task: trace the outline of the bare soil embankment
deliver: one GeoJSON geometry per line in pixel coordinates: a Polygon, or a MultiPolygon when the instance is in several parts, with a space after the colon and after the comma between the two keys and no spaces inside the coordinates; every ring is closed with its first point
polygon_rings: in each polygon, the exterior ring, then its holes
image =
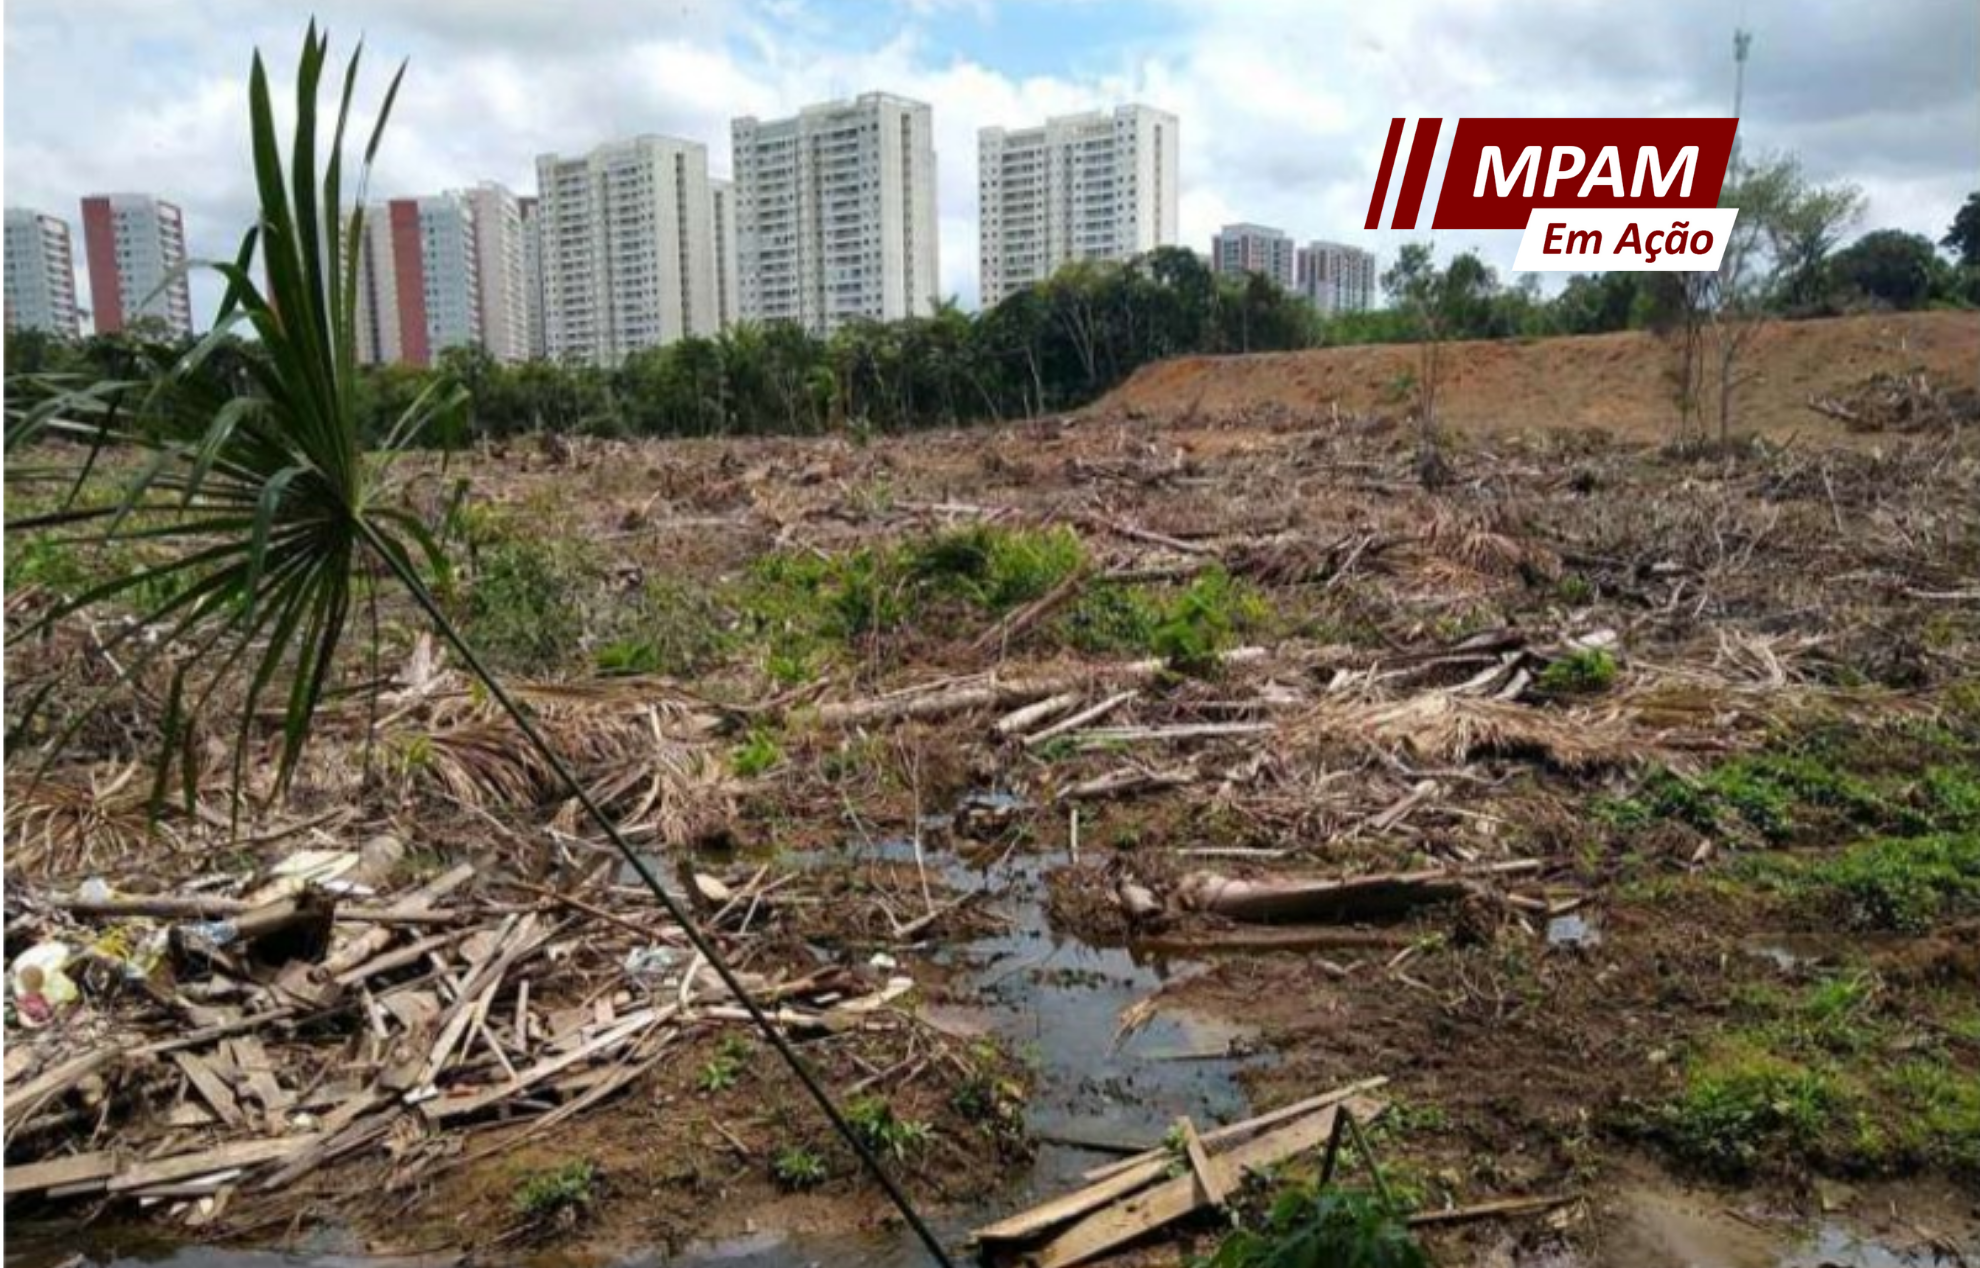
{"type": "MultiPolygon", "coordinates": [[[[1438,411],[1446,427],[1475,432],[1545,428],[1597,428],[1627,438],[1654,440],[1669,435],[1672,423],[1671,351],[1647,332],[1547,339],[1456,342],[1447,347],[1438,411]]],[[[1738,405],[1741,427],[1777,438],[1790,434],[1847,435],[1842,423],[1807,408],[1811,398],[1847,393],[1874,375],[1922,372],[1938,383],[1971,387],[1980,381],[1980,313],[1930,312],[1771,323],[1760,333],[1746,359],[1755,377],[1739,391],[1738,405]]],[[[1403,414],[1419,362],[1415,345],[1371,345],[1285,353],[1179,358],[1145,367],[1096,406],[1095,413],[1138,412],[1165,418],[1196,410],[1212,418],[1264,406],[1359,415],[1403,414]]]]}

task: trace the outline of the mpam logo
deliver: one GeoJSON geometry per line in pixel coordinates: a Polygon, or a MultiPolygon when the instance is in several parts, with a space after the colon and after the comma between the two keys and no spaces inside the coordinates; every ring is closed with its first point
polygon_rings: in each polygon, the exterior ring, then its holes
{"type": "MultiPolygon", "coordinates": [[[[1730,162],[1737,119],[1544,119],[1460,118],[1452,129],[1432,229],[1523,229],[1515,268],[1521,270],[1709,271],[1717,269],[1738,212],[1717,205],[1730,162]]],[[[1364,227],[1380,229],[1398,162],[1403,166],[1388,227],[1415,230],[1443,128],[1440,118],[1395,119],[1391,123],[1364,227]]]]}

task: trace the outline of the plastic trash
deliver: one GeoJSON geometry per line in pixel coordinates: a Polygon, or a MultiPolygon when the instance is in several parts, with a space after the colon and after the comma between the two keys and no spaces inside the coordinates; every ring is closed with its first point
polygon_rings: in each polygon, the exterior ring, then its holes
{"type": "Polygon", "coordinates": [[[38,944],[16,957],[9,970],[9,989],[15,1001],[17,1015],[24,1024],[35,1029],[48,1025],[60,1010],[77,1002],[79,997],[78,987],[65,971],[74,953],[69,944],[51,941],[38,944]]]}
{"type": "Polygon", "coordinates": [[[662,944],[644,947],[636,947],[628,953],[623,966],[627,975],[637,979],[652,981],[663,979],[675,973],[682,965],[684,957],[677,949],[662,944]]]}
{"type": "Polygon", "coordinates": [[[240,933],[234,922],[222,919],[192,922],[178,926],[176,934],[181,946],[206,950],[219,950],[237,941],[240,933]]]}
{"type": "Polygon", "coordinates": [[[91,960],[115,966],[124,980],[131,982],[151,981],[165,962],[169,949],[169,933],[165,928],[145,922],[134,922],[113,927],[88,946],[87,953],[91,960]]]}

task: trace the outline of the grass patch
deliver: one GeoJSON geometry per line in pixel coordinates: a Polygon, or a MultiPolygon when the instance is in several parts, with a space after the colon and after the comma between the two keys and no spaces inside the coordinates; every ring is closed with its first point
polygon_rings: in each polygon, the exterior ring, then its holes
{"type": "Polygon", "coordinates": [[[782,681],[800,681],[839,648],[862,638],[894,632],[910,625],[938,633],[1002,614],[1042,596],[1086,564],[1083,545],[1072,529],[1011,529],[981,526],[885,546],[870,546],[833,556],[784,552],[758,560],[732,596],[746,634],[764,646],[769,670],[782,681]]]}
{"type": "Polygon", "coordinates": [[[469,563],[468,577],[457,615],[471,644],[496,667],[526,673],[540,673],[560,668],[584,642],[588,631],[582,592],[602,575],[602,564],[584,542],[548,533],[532,533],[500,513],[484,511],[465,517],[459,527],[469,563]]]}
{"type": "Polygon", "coordinates": [[[1844,1111],[1847,1100],[1831,1078],[1747,1040],[1733,1039],[1716,1045],[1687,1066],[1683,1093],[1657,1110],[1657,1132],[1677,1155],[1713,1174],[1737,1177],[1752,1173],[1765,1158],[1815,1154],[1833,1119],[1844,1111]]]}
{"type": "Polygon", "coordinates": [[[1946,919],[1980,909],[1980,832],[1869,839],[1822,860],[1769,857],[1752,860],[1745,870],[1749,876],[1822,917],[1835,919],[1852,929],[1921,932],[1946,919]]]}
{"type": "Polygon", "coordinates": [[[1177,673],[1203,675],[1215,670],[1219,655],[1269,627],[1275,613],[1262,591],[1233,577],[1221,567],[1213,567],[1197,575],[1187,586],[1167,590],[1099,584],[1093,586],[1054,624],[1059,639],[1082,652],[1109,655],[1145,655],[1162,658],[1177,673]]]}
{"type": "Polygon", "coordinates": [[[596,1202],[598,1176],[595,1164],[589,1160],[579,1159],[525,1174],[518,1183],[512,1198],[512,1208],[520,1220],[531,1226],[568,1225],[596,1202]]]}
{"type": "Polygon", "coordinates": [[[1787,740],[1775,749],[1736,757],[1692,779],[1665,770],[1652,773],[1633,797],[1601,799],[1593,809],[1598,820],[1625,832],[1673,820],[1706,834],[1761,844],[1828,843],[1840,835],[1906,836],[1980,830],[1980,746],[1947,729],[1897,723],[1869,726],[1823,726],[1787,740]]]}
{"type": "Polygon", "coordinates": [[[1765,987],[1743,991],[1736,1002],[1759,1020],[1709,1039],[1684,1061],[1682,1091],[1650,1109],[1642,1125],[1677,1157],[1715,1176],[1736,1179],[1798,1163],[1841,1173],[1895,1174],[1933,1167],[1980,1176],[1980,1073],[1962,1064],[1933,1032],[1952,1031],[1959,1013],[1937,1026],[1916,1007],[1887,1008],[1878,979],[1867,972],[1832,975],[1794,991],[1765,987]]]}
{"type": "Polygon", "coordinates": [[[731,752],[731,767],[736,776],[747,779],[763,775],[779,764],[784,756],[781,746],[773,734],[761,729],[755,729],[731,752]]]}

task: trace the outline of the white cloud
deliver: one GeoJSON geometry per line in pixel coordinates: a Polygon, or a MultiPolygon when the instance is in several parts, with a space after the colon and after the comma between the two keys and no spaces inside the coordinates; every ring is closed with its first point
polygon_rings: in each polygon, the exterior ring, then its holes
{"type": "MultiPolygon", "coordinates": [[[[1118,33],[1059,49],[1050,10],[1003,15],[981,0],[900,0],[884,13],[802,0],[627,4],[620,0],[421,0],[336,0],[315,6],[342,43],[365,35],[374,95],[389,61],[413,59],[372,193],[417,193],[490,178],[529,189],[538,152],[580,150],[614,137],[649,131],[706,140],[717,171],[728,169],[730,118],[747,112],[770,117],[825,98],[886,89],[934,105],[944,288],[972,302],[976,292],[976,134],[979,126],[1030,124],[1049,114],[1143,100],[1182,117],[1182,241],[1201,250],[1220,223],[1239,218],[1278,225],[1300,237],[1357,237],[1390,116],[1718,114],[1730,103],[1730,23],[1715,0],[1676,0],[1650,10],[1565,0],[1437,0],[1385,6],[1265,0],[1067,7],[1070,27],[1118,33]],[[1051,73],[1014,73],[986,50],[1023,40],[1024,63],[1051,73]],[[848,28],[877,32],[861,44],[848,28]]],[[[6,200],[74,217],[79,196],[108,189],[145,189],[183,204],[196,253],[229,254],[251,211],[243,108],[248,52],[259,43],[279,79],[299,38],[303,11],[249,0],[15,0],[7,9],[6,200]]],[[[1965,0],[1927,0],[1868,9],[1841,1],[1752,0],[1745,22],[1756,34],[1745,134],[1764,148],[1794,148],[1816,178],[1857,180],[1871,200],[1865,222],[1940,234],[1980,171],[1980,31],[1965,0]]],[[[1516,235],[1451,235],[1439,248],[1475,245],[1508,268],[1516,235]]],[[[1402,235],[1383,231],[1374,242],[1386,254],[1402,235]]],[[[218,289],[202,282],[200,308],[209,309],[218,289]]]]}

